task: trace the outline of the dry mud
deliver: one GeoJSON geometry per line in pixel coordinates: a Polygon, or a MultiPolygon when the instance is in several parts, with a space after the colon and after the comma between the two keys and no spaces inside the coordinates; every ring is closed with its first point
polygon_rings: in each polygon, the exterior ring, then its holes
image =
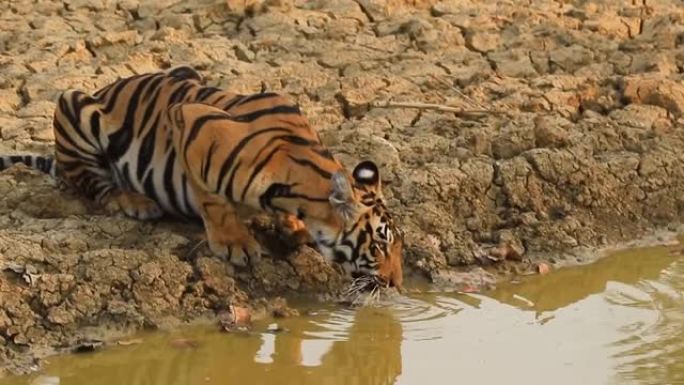
{"type": "MultiPolygon", "coordinates": [[[[680,224],[684,218],[684,8],[678,0],[390,1],[366,0],[175,1],[99,0],[33,1],[17,0],[0,8],[0,153],[51,152],[53,141],[50,119],[57,94],[68,87],[92,91],[120,77],[190,63],[202,72],[208,83],[245,93],[265,89],[292,94],[330,147],[348,167],[363,157],[381,164],[386,195],[405,231],[407,274],[425,277],[442,288],[469,289],[490,285],[495,273],[530,270],[540,261],[567,263],[581,248],[610,246],[680,224]],[[459,113],[412,108],[383,108],[387,101],[446,105],[464,111],[459,113]]],[[[13,371],[30,369],[38,356],[59,348],[89,348],[100,340],[142,327],[157,327],[221,313],[232,303],[249,306],[257,313],[289,311],[275,296],[294,292],[333,295],[347,284],[334,267],[327,266],[314,251],[304,248],[264,262],[250,270],[238,271],[201,251],[190,253],[201,226],[168,222],[144,223],[100,213],[43,175],[17,167],[0,174],[0,357],[13,371]]],[[[273,230],[278,224],[262,223],[261,232],[286,244],[290,241],[273,230]]]]}

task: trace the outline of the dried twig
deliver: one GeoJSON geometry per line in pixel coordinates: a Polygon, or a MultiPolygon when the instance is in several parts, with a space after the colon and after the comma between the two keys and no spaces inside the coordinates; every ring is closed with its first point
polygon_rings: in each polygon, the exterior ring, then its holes
{"type": "Polygon", "coordinates": [[[443,84],[459,95],[462,99],[471,105],[480,108],[480,109],[490,111],[483,106],[472,98],[464,93],[454,85],[442,78],[435,75],[430,75],[433,79],[443,84]]]}
{"type": "Polygon", "coordinates": [[[414,102],[401,102],[386,101],[382,102],[377,102],[371,103],[371,107],[378,108],[412,108],[424,110],[432,110],[453,113],[462,116],[472,116],[476,115],[479,116],[491,114],[498,115],[507,115],[507,113],[487,110],[469,110],[437,104],[414,102]]]}

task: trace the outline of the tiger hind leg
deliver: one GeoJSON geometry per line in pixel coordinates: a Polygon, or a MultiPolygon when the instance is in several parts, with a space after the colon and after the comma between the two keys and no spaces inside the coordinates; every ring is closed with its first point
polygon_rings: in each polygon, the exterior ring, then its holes
{"type": "Polygon", "coordinates": [[[163,215],[163,211],[155,201],[144,195],[136,192],[124,191],[116,188],[113,192],[106,197],[102,203],[106,211],[113,213],[118,212],[122,212],[130,217],[141,220],[147,220],[159,218],[163,215]]]}
{"type": "Polygon", "coordinates": [[[209,249],[217,256],[228,259],[233,265],[245,267],[249,264],[254,265],[260,261],[263,253],[262,248],[241,220],[233,204],[223,197],[206,192],[190,183],[192,189],[199,204],[200,214],[204,223],[209,249]]]}
{"type": "Polygon", "coordinates": [[[106,155],[100,144],[100,123],[101,115],[98,109],[94,106],[95,100],[85,93],[78,91],[67,91],[60,96],[53,120],[53,125],[56,142],[55,160],[58,177],[75,190],[100,205],[108,212],[114,212],[123,211],[126,215],[138,219],[151,219],[161,217],[162,209],[151,199],[139,193],[122,190],[115,181],[106,155]]]}

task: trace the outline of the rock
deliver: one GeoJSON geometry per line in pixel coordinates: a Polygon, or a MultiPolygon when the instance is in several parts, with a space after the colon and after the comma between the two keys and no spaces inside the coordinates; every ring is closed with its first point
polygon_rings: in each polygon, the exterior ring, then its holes
{"type": "Polygon", "coordinates": [[[236,57],[240,60],[248,62],[253,62],[256,56],[255,53],[248,48],[243,44],[241,43],[237,43],[234,47],[236,57]]]}
{"type": "Polygon", "coordinates": [[[614,14],[602,14],[597,18],[585,21],[583,27],[590,30],[612,38],[625,39],[633,36],[639,33],[638,18],[637,21],[637,25],[628,24],[625,19],[614,14]]]}
{"type": "Polygon", "coordinates": [[[548,263],[542,262],[541,262],[537,264],[537,270],[538,274],[543,275],[545,275],[551,272],[551,267],[548,263]]]}
{"type": "Polygon", "coordinates": [[[622,126],[628,126],[646,129],[651,129],[656,124],[664,124],[663,121],[669,122],[667,110],[661,107],[650,105],[630,104],[621,109],[614,110],[608,115],[622,126]]]}
{"type": "Polygon", "coordinates": [[[5,118],[0,117],[0,137],[4,140],[25,140],[29,138],[29,133],[25,126],[21,121],[17,120],[3,119],[5,118]]]}
{"type": "Polygon", "coordinates": [[[431,8],[431,14],[436,17],[440,17],[449,14],[457,14],[461,12],[465,7],[472,6],[472,0],[449,0],[447,1],[441,1],[435,4],[431,8]]]}
{"type": "Polygon", "coordinates": [[[658,106],[665,109],[676,117],[684,115],[684,86],[682,83],[656,76],[647,78],[631,76],[626,78],[622,79],[622,92],[624,97],[631,103],[645,104],[658,106]]]}
{"type": "Polygon", "coordinates": [[[518,78],[530,77],[537,75],[537,73],[527,53],[517,50],[513,50],[511,51],[504,51],[490,52],[488,56],[495,64],[497,73],[503,76],[518,78]]]}
{"type": "Polygon", "coordinates": [[[498,246],[490,251],[490,255],[500,259],[507,260],[521,261],[524,254],[525,254],[526,250],[521,240],[510,231],[508,230],[503,230],[498,233],[498,246]]]}
{"type": "Polygon", "coordinates": [[[549,54],[549,60],[558,68],[568,73],[572,73],[581,67],[590,64],[594,58],[594,53],[585,47],[576,44],[568,47],[563,47],[552,50],[549,54]]]}
{"type": "Polygon", "coordinates": [[[469,47],[474,50],[484,53],[496,50],[499,46],[501,42],[501,34],[497,32],[480,32],[478,31],[471,34],[466,34],[466,42],[469,47]]]}
{"type": "Polygon", "coordinates": [[[8,89],[6,90],[0,90],[0,113],[13,113],[18,108],[21,103],[21,99],[19,95],[14,90],[8,89]]]}
{"type": "Polygon", "coordinates": [[[35,118],[39,117],[46,118],[52,118],[55,109],[56,103],[49,101],[32,101],[24,107],[18,111],[17,110],[16,116],[20,118],[35,118]]]}
{"type": "Polygon", "coordinates": [[[537,147],[558,148],[566,145],[568,141],[568,133],[565,127],[569,127],[573,124],[564,118],[553,115],[549,116],[544,115],[540,115],[535,118],[534,123],[535,125],[534,130],[535,140],[537,147]]]}

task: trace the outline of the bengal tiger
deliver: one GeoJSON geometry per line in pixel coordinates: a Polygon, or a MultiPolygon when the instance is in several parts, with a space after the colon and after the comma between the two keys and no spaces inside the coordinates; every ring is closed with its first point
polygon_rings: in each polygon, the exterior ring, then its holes
{"type": "Polygon", "coordinates": [[[246,207],[274,214],[285,214],[305,227],[321,253],[329,261],[341,264],[349,275],[376,278],[380,284],[400,287],[402,283],[402,256],[403,238],[384,202],[379,170],[372,161],[361,161],[350,174],[324,145],[299,108],[285,96],[274,92],[238,94],[205,85],[199,73],[189,66],[178,66],[159,72],[136,75],[118,80],[91,94],[70,89],[59,96],[53,121],[56,145],[54,157],[30,155],[0,157],[0,170],[16,163],[23,163],[55,176],[86,197],[111,210],[119,210],[131,217],[143,220],[158,218],[164,214],[183,217],[201,217],[210,251],[240,266],[258,262],[265,251],[245,226],[239,208],[246,207]]]}

